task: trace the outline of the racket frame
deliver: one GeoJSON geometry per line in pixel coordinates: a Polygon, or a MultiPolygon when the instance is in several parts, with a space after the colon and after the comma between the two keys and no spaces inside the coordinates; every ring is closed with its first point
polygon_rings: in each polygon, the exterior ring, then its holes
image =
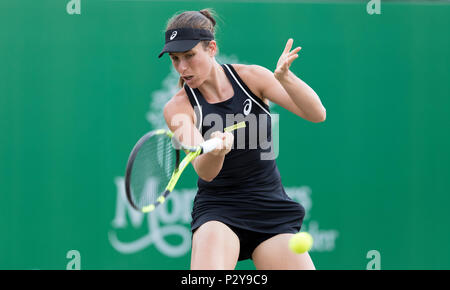
{"type": "MultiPolygon", "coordinates": [[[[127,164],[125,176],[125,190],[128,201],[133,208],[143,213],[149,213],[155,210],[156,207],[166,201],[167,197],[173,190],[182,173],[189,163],[201,154],[210,152],[215,148],[219,140],[211,139],[206,141],[200,145],[194,146],[187,146],[178,141],[171,131],[164,129],[158,129],[149,132],[140,138],[131,151],[127,164]],[[171,138],[173,143],[179,144],[181,148],[173,148],[176,152],[175,164],[175,168],[169,181],[169,182],[164,191],[156,200],[156,202],[140,208],[133,202],[130,185],[131,181],[131,175],[135,158],[143,144],[149,139],[156,135],[165,135],[169,138],[171,138]],[[189,151],[187,154],[180,163],[180,150],[189,151]]],[[[230,132],[237,129],[246,127],[245,122],[241,122],[224,129],[225,132],[230,132]]]]}

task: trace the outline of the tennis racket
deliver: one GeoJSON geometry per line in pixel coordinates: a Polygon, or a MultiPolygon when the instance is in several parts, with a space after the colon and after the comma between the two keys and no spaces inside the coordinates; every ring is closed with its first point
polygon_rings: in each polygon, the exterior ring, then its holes
{"type": "MultiPolygon", "coordinates": [[[[197,146],[188,146],[181,143],[170,130],[163,129],[160,129],[149,132],[140,138],[132,150],[127,163],[125,178],[125,187],[127,199],[131,206],[142,213],[146,213],[154,211],[157,206],[165,202],[168,196],[173,190],[182,173],[188,164],[198,156],[212,151],[218,147],[222,141],[216,138],[210,139],[197,146]],[[181,162],[181,150],[183,150],[187,153],[181,162]]],[[[245,122],[241,122],[224,129],[226,133],[246,126],[245,122]]]]}

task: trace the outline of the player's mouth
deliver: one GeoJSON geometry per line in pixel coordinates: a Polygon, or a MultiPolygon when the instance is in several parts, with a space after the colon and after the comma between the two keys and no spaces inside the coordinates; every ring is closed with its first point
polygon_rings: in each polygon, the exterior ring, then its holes
{"type": "Polygon", "coordinates": [[[192,76],[182,76],[183,80],[186,82],[188,82],[192,80],[194,76],[190,75],[192,76]]]}

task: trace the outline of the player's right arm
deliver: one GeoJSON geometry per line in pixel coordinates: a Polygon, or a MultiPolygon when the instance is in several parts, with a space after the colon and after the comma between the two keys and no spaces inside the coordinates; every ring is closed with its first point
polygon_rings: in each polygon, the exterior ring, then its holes
{"type": "MultiPolygon", "coordinates": [[[[167,126],[182,143],[191,146],[195,146],[205,142],[201,134],[194,124],[195,122],[195,115],[184,89],[182,89],[164,106],[164,116],[167,126]]],[[[222,168],[225,156],[231,149],[233,142],[233,135],[230,133],[224,133],[217,131],[211,134],[211,138],[218,138],[222,140],[222,143],[220,147],[207,154],[202,154],[192,161],[195,170],[199,177],[208,182],[212,181],[218,174],[222,168]]]]}

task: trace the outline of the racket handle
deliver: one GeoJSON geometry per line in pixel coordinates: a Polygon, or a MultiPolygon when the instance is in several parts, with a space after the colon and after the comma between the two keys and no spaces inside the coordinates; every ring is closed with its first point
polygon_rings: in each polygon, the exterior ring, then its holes
{"type": "Polygon", "coordinates": [[[222,142],[222,140],[217,138],[213,138],[206,141],[201,144],[202,150],[203,148],[202,154],[205,154],[210,152],[217,148],[222,142]]]}

